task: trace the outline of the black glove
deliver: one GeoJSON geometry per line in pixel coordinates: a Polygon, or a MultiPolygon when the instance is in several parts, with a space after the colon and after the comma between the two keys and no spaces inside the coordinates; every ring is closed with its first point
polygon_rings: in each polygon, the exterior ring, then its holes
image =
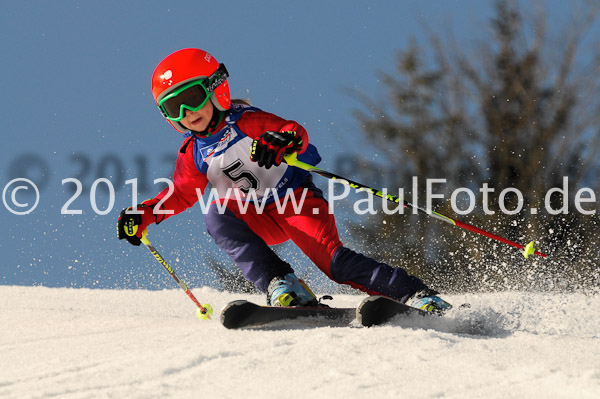
{"type": "Polygon", "coordinates": [[[118,239],[125,239],[133,245],[138,246],[141,244],[141,239],[143,231],[151,224],[157,222],[156,215],[154,213],[154,207],[159,200],[153,199],[144,202],[136,206],[137,211],[142,213],[134,214],[129,212],[134,208],[130,207],[121,211],[117,224],[118,239]]]}
{"type": "Polygon", "coordinates": [[[294,131],[277,132],[271,131],[267,131],[254,140],[252,144],[250,157],[251,161],[257,162],[259,166],[268,169],[274,165],[279,166],[286,154],[291,154],[299,150],[302,146],[302,139],[294,131]]]}

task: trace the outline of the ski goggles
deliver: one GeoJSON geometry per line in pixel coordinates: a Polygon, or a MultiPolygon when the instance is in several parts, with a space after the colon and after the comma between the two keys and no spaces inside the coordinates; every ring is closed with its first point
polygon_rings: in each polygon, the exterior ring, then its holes
{"type": "Polygon", "coordinates": [[[181,121],[185,116],[185,109],[195,112],[201,109],[206,103],[215,89],[225,81],[229,75],[225,65],[220,63],[219,67],[210,77],[192,81],[178,88],[166,96],[158,102],[158,106],[163,115],[169,120],[175,122],[181,121]]]}

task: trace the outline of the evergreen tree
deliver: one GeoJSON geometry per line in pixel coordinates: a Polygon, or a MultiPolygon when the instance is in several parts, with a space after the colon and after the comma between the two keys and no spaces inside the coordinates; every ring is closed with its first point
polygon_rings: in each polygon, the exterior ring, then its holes
{"type": "MultiPolygon", "coordinates": [[[[549,254],[549,259],[533,258],[526,260],[516,250],[421,215],[378,215],[370,226],[358,228],[366,237],[373,251],[383,260],[406,268],[441,290],[467,290],[525,288],[561,289],[599,287],[598,215],[586,215],[575,208],[574,197],[580,188],[587,187],[599,194],[600,98],[600,50],[589,41],[589,30],[597,20],[599,1],[578,3],[584,12],[573,15],[564,32],[556,32],[557,26],[549,26],[542,12],[527,19],[517,1],[501,0],[496,3],[495,14],[490,23],[490,35],[477,31],[480,42],[457,44],[450,35],[430,34],[429,47],[421,46],[414,39],[407,49],[400,51],[395,73],[381,73],[387,95],[385,102],[377,102],[357,93],[364,105],[355,115],[367,137],[386,157],[393,170],[385,182],[387,187],[411,187],[412,177],[419,177],[419,198],[425,199],[426,179],[443,178],[448,182],[435,190],[446,198],[433,204],[435,210],[523,244],[533,239],[539,249],[549,254]],[[459,217],[450,206],[450,196],[457,187],[470,188],[476,195],[476,211],[459,217]],[[544,209],[548,188],[563,187],[565,177],[568,181],[567,205],[559,192],[549,197],[552,210],[561,209],[565,205],[568,213],[555,215],[544,209]],[[509,190],[499,203],[500,194],[505,188],[517,189],[522,195],[522,212],[512,215],[501,212],[501,204],[509,211],[519,208],[519,197],[509,190]],[[483,210],[483,193],[479,190],[486,183],[496,191],[488,194],[487,214],[483,210]],[[466,51],[474,43],[476,51],[466,51]]],[[[597,200],[583,207],[587,211],[599,209],[597,200]]]]}

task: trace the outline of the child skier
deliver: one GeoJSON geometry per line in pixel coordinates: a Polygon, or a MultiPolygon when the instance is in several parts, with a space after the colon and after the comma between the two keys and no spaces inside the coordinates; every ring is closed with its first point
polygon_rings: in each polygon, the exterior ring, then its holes
{"type": "Polygon", "coordinates": [[[211,203],[206,212],[205,219],[207,230],[219,248],[228,254],[251,282],[262,292],[267,292],[267,304],[273,306],[318,306],[315,296],[302,280],[297,279],[292,266],[277,256],[269,246],[291,240],[304,252],[319,269],[335,282],[352,286],[370,294],[384,295],[428,311],[442,312],[452,307],[416,277],[408,275],[404,269],[391,267],[344,247],[339,238],[335,221],[321,190],[314,185],[310,173],[282,162],[286,154],[297,153],[300,160],[314,165],[320,161],[316,148],[309,144],[307,132],[300,124],[250,106],[243,101],[230,101],[226,67],[205,51],[191,48],[177,51],[159,63],[152,76],[152,92],[157,105],[168,122],[185,137],[178,153],[173,177],[174,189],[170,196],[168,187],[155,197],[136,206],[135,213],[129,208],[122,211],[117,224],[118,238],[140,246],[142,233],[150,224],[160,222],[193,206],[209,182],[220,198],[211,203]],[[302,207],[297,211],[289,200],[283,209],[276,207],[275,196],[282,198],[291,190],[302,207]],[[256,206],[257,200],[266,202],[262,211],[256,206]]]}

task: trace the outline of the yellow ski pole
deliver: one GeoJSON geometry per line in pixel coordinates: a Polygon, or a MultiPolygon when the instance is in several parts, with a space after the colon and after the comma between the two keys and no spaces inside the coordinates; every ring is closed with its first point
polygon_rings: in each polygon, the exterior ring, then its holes
{"type": "Polygon", "coordinates": [[[141,240],[156,259],[171,276],[176,282],[184,291],[188,296],[197,306],[197,315],[200,319],[205,320],[210,318],[213,312],[213,308],[208,304],[202,305],[196,298],[186,285],[176,274],[172,268],[164,258],[159,253],[148,239],[147,236],[147,230],[144,230],[142,234],[141,240]]]}
{"type": "Polygon", "coordinates": [[[285,155],[284,158],[287,164],[310,172],[318,174],[326,178],[337,181],[357,190],[370,192],[371,194],[387,200],[394,203],[402,203],[404,207],[411,208],[442,221],[487,237],[522,250],[522,255],[526,258],[533,254],[546,258],[546,254],[534,249],[534,245],[533,241],[526,245],[520,244],[479,228],[433,211],[429,211],[417,205],[411,203],[389,194],[384,196],[383,192],[374,188],[356,182],[306,163],[302,162],[297,159],[297,153],[285,155]]]}

